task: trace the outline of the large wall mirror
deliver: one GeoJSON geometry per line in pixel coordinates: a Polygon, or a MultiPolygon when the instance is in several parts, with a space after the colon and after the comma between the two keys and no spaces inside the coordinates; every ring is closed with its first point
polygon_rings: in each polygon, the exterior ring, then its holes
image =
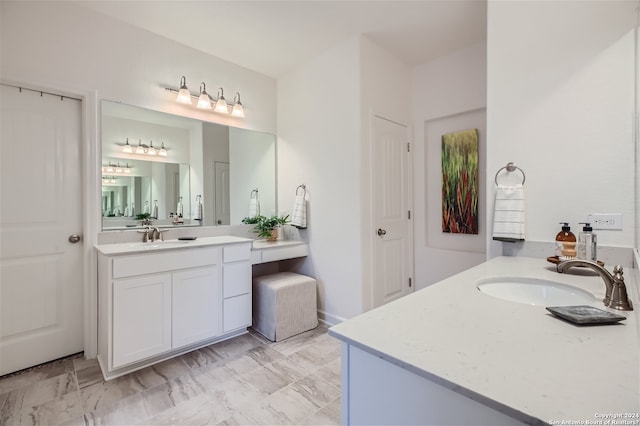
{"type": "Polygon", "coordinates": [[[140,226],[139,214],[144,213],[151,215],[155,226],[204,226],[239,224],[248,214],[253,190],[257,190],[261,213],[267,215],[276,213],[276,139],[274,135],[187,118],[104,100],[101,103],[102,129],[102,190],[101,205],[103,230],[124,229],[140,226]]]}

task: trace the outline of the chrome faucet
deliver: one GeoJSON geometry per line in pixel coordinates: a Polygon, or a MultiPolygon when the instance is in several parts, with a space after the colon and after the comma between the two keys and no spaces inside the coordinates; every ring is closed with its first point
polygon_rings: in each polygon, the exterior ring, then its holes
{"type": "Polygon", "coordinates": [[[557,272],[562,273],[575,266],[580,266],[587,267],[598,273],[604,281],[606,288],[605,298],[602,300],[605,306],[613,309],[629,311],[633,309],[631,301],[629,300],[623,276],[623,268],[619,265],[614,266],[613,271],[613,275],[607,271],[604,267],[593,261],[580,259],[574,259],[561,262],[557,266],[557,272]]]}

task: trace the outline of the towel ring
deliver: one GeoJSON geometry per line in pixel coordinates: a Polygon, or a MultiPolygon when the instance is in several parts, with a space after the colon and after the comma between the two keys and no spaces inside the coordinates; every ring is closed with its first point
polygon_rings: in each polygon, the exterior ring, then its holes
{"type": "Polygon", "coordinates": [[[516,170],[520,171],[522,175],[522,184],[524,185],[526,178],[526,176],[523,170],[515,165],[516,164],[512,162],[508,162],[506,166],[504,166],[498,170],[495,176],[495,184],[498,185],[498,176],[502,170],[506,170],[508,172],[513,172],[516,170]]]}
{"type": "Polygon", "coordinates": [[[298,190],[302,188],[303,192],[303,196],[306,195],[306,185],[304,184],[299,185],[296,189],[296,196],[298,196],[298,190]]]}

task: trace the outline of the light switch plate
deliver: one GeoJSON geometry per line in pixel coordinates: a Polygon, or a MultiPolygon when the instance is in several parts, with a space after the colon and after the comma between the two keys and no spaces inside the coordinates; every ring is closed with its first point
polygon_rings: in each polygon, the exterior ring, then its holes
{"type": "Polygon", "coordinates": [[[623,230],[623,223],[622,214],[614,213],[594,213],[588,215],[588,221],[591,225],[594,230],[623,230]]]}

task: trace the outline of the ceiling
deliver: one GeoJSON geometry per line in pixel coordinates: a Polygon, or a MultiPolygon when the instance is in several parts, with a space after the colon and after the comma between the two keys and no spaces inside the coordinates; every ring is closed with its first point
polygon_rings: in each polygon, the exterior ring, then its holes
{"type": "Polygon", "coordinates": [[[447,53],[484,40],[486,36],[486,0],[460,0],[324,1],[302,0],[278,1],[263,0],[259,1],[79,1],[81,5],[143,29],[252,70],[275,78],[349,38],[361,34],[383,47],[410,66],[422,64],[447,53]]]}

